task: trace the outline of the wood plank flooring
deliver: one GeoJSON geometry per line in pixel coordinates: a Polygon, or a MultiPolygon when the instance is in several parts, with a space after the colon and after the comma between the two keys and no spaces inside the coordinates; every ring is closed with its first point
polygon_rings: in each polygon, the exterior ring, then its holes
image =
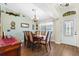
{"type": "Polygon", "coordinates": [[[49,49],[48,48],[49,52],[46,52],[45,48],[43,47],[39,49],[36,49],[32,51],[31,49],[26,47],[27,46],[22,45],[21,52],[21,56],[79,56],[79,48],[73,46],[62,44],[56,44],[52,42],[51,45],[51,50],[49,49]]]}

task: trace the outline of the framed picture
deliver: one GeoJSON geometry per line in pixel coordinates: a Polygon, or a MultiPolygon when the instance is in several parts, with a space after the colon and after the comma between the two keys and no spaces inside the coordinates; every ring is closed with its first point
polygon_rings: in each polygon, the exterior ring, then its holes
{"type": "Polygon", "coordinates": [[[29,28],[29,24],[25,23],[21,23],[21,27],[24,28],[29,28]]]}
{"type": "Polygon", "coordinates": [[[15,29],[15,22],[13,20],[11,23],[11,29],[15,29]]]}

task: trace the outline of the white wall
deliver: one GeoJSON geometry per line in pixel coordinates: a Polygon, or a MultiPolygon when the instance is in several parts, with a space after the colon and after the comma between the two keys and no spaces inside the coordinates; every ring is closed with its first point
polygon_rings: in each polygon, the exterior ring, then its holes
{"type": "MultiPolygon", "coordinates": [[[[1,13],[1,17],[3,29],[3,33],[4,31],[5,35],[10,34],[8,35],[17,36],[22,42],[24,39],[23,31],[32,31],[32,24],[34,24],[34,23],[30,18],[26,16],[26,17],[19,16],[15,16],[3,13],[1,13]],[[25,23],[29,24],[29,28],[23,28],[21,27],[21,23],[25,23]],[[12,26],[10,24],[12,20],[13,21],[15,22],[15,29],[11,29],[10,27],[12,26]],[[10,32],[7,32],[7,30],[10,30],[10,32]]],[[[2,9],[6,11],[5,8],[2,8],[2,9]]]]}
{"type": "Polygon", "coordinates": [[[59,19],[55,21],[54,24],[54,41],[59,44],[60,43],[62,38],[61,37],[61,20],[59,19]]]}
{"type": "Polygon", "coordinates": [[[77,45],[79,48],[79,8],[77,11],[77,33],[76,37],[77,41],[77,45]]]}

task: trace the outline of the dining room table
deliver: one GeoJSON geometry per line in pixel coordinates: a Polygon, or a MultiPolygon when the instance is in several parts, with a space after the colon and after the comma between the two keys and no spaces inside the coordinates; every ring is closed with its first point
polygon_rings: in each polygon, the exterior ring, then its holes
{"type": "Polygon", "coordinates": [[[41,45],[41,41],[45,40],[46,36],[46,35],[37,34],[35,35],[34,33],[33,37],[33,41],[37,41],[38,42],[38,46],[36,46],[40,49],[42,46],[41,45]]]}
{"type": "Polygon", "coordinates": [[[32,36],[35,37],[39,39],[45,40],[46,36],[46,35],[37,34],[37,35],[32,36]]]}

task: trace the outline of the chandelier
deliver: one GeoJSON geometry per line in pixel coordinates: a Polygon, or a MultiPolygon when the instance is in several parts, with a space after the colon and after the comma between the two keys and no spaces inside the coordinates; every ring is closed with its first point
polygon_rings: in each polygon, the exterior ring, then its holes
{"type": "Polygon", "coordinates": [[[40,18],[38,17],[37,17],[36,13],[36,9],[32,9],[32,10],[34,13],[33,17],[32,18],[34,21],[35,22],[40,18]]]}

